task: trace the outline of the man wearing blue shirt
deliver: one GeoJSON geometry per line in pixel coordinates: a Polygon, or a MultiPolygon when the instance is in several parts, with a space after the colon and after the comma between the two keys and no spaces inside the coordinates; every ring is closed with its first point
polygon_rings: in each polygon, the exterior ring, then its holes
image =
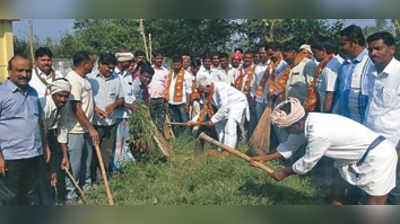
{"type": "Polygon", "coordinates": [[[365,110],[368,102],[368,76],[366,75],[368,71],[373,65],[368,55],[368,51],[365,47],[365,40],[361,28],[355,25],[351,25],[340,32],[339,47],[341,52],[345,55],[346,59],[338,73],[338,89],[333,113],[334,112],[352,119],[358,122],[363,122],[365,110]]]}
{"type": "Polygon", "coordinates": [[[46,155],[46,162],[50,161],[50,152],[43,134],[44,134],[43,124],[40,118],[41,110],[37,92],[28,84],[32,76],[32,64],[25,56],[15,56],[10,59],[8,66],[9,79],[4,84],[0,86],[0,174],[0,181],[15,195],[9,203],[11,205],[30,205],[32,202],[29,196],[38,180],[40,167],[43,165],[43,149],[45,149],[46,155]]]}
{"type": "MultiPolygon", "coordinates": [[[[104,166],[106,169],[108,175],[111,175],[112,170],[113,152],[116,135],[116,130],[119,120],[116,116],[115,110],[122,106],[124,102],[123,98],[124,96],[120,79],[117,75],[113,75],[113,73],[117,60],[113,54],[101,54],[100,56],[98,69],[99,73],[94,75],[89,76],[89,81],[91,85],[93,92],[95,104],[95,108],[94,125],[99,134],[100,138],[99,142],[100,142],[102,152],[104,166]]],[[[100,171],[99,166],[99,160],[93,160],[92,167],[92,178],[99,180],[96,175],[100,171]]]]}

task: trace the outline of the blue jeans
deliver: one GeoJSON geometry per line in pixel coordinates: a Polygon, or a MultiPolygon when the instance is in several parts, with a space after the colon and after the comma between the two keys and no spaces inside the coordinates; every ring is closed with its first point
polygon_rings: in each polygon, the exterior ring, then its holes
{"type": "MultiPolygon", "coordinates": [[[[175,105],[171,105],[170,103],[169,108],[169,112],[171,119],[172,122],[187,122],[189,119],[189,115],[184,110],[185,104],[175,105]]],[[[174,133],[176,136],[177,137],[182,133],[184,132],[186,128],[182,126],[173,126],[173,129],[174,133]]]]}
{"type": "MultiPolygon", "coordinates": [[[[93,148],[91,138],[86,132],[85,134],[68,134],[68,150],[70,165],[70,169],[73,176],[81,187],[84,192],[92,188],[91,171],[91,166],[93,154],[93,148]]],[[[67,175],[65,180],[66,188],[66,200],[76,199],[78,197],[77,190],[67,175]]]]}

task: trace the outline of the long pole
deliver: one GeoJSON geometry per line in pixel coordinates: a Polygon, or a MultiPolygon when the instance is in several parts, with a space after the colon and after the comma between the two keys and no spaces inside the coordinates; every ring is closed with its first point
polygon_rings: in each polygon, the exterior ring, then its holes
{"type": "Polygon", "coordinates": [[[68,169],[64,169],[67,174],[76,188],[77,188],[82,197],[83,201],[87,204],[88,204],[88,201],[83,191],[80,187],[79,185],[68,169]]]}
{"type": "Polygon", "coordinates": [[[145,34],[144,29],[143,19],[140,19],[139,24],[139,31],[142,36],[144,44],[145,51],[146,57],[146,58],[150,63],[149,53],[148,49],[147,42],[145,34]]]}
{"type": "Polygon", "coordinates": [[[109,185],[108,180],[105,169],[103,162],[103,160],[100,149],[98,144],[94,144],[96,152],[100,166],[100,167],[102,174],[106,190],[106,191],[108,198],[109,205],[113,206],[114,204],[113,198],[111,192],[109,185]]]}
{"type": "MultiPolygon", "coordinates": [[[[250,157],[245,154],[234,149],[226,145],[221,143],[210,137],[203,132],[199,135],[199,138],[204,140],[221,148],[231,153],[236,156],[241,158],[247,161],[250,161],[251,159],[250,157]]],[[[255,161],[254,160],[254,165],[258,168],[259,168],[265,171],[271,176],[274,171],[274,170],[270,168],[259,162],[255,161]]]]}

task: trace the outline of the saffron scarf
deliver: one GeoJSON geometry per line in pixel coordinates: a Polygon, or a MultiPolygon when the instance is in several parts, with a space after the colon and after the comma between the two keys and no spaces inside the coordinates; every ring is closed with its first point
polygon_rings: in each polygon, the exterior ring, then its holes
{"type": "Polygon", "coordinates": [[[284,100],[285,93],[287,81],[288,81],[290,72],[291,72],[291,69],[295,67],[300,63],[302,62],[305,57],[303,53],[301,52],[300,52],[295,59],[294,63],[288,67],[285,71],[276,81],[274,85],[274,90],[278,91],[279,93],[279,98],[282,100],[284,100]]]}
{"type": "Polygon", "coordinates": [[[212,117],[215,113],[212,106],[211,102],[215,87],[212,83],[210,92],[204,102],[204,105],[202,109],[198,119],[197,118],[197,122],[202,122],[203,120],[204,122],[205,116],[207,113],[208,112],[209,117],[212,117]]]}
{"type": "MultiPolygon", "coordinates": [[[[183,91],[184,71],[183,67],[178,74],[177,76],[178,76],[176,81],[174,95],[174,101],[176,102],[180,102],[182,101],[183,91]]],[[[166,89],[164,96],[164,98],[167,102],[169,99],[169,91],[170,85],[172,81],[173,71],[171,71],[168,76],[167,84],[166,89]]]]}
{"type": "Polygon", "coordinates": [[[241,72],[240,76],[238,78],[235,83],[235,88],[239,89],[240,90],[245,94],[247,95],[250,89],[250,85],[253,78],[254,73],[255,69],[256,66],[254,64],[253,67],[251,67],[248,73],[244,73],[244,69],[242,67],[240,71],[241,72]],[[244,86],[242,90],[242,85],[244,77],[246,77],[247,74],[247,78],[244,86]]]}
{"type": "Polygon", "coordinates": [[[308,86],[308,93],[307,98],[305,101],[305,107],[307,111],[314,111],[315,107],[317,103],[316,85],[320,74],[329,61],[331,60],[334,55],[335,54],[331,54],[327,56],[326,56],[321,63],[320,63],[315,72],[315,76],[312,83],[308,86]]]}

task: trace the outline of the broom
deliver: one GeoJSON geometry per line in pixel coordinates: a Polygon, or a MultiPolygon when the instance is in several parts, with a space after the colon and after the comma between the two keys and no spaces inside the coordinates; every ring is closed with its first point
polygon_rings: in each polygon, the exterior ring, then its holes
{"type": "Polygon", "coordinates": [[[267,106],[262,115],[249,141],[249,145],[250,149],[249,150],[252,155],[256,155],[259,156],[267,154],[270,150],[270,144],[271,122],[271,118],[270,118],[272,107],[273,101],[271,97],[269,97],[268,101],[267,106]]]}

